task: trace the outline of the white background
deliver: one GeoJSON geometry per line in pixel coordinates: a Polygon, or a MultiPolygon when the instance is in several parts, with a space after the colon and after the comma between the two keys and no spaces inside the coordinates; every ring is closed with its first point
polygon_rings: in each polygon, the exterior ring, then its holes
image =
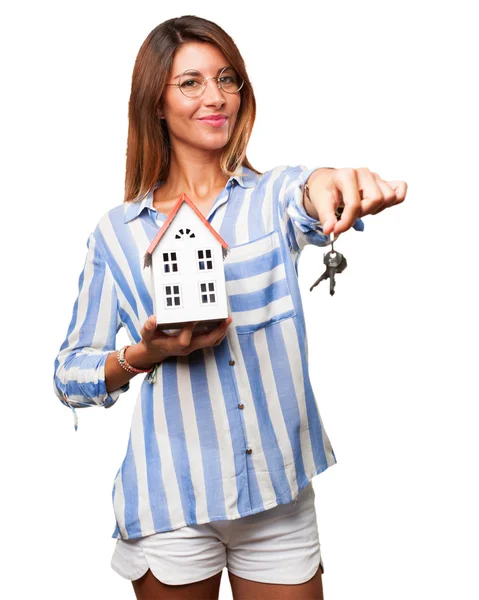
{"type": "MultiPolygon", "coordinates": [[[[21,600],[47,594],[49,599],[132,599],[133,587],[110,568],[114,523],[111,501],[112,482],[126,452],[130,420],[140,381],[111,410],[79,409],[79,432],[73,430],[72,414],[52,393],[53,362],[67,331],[86,252],[86,240],[102,214],[123,200],[128,101],[133,64],[140,46],[151,29],[168,18],[191,13],[215,21],[232,36],[243,55],[256,93],[258,113],[247,157],[262,172],[280,164],[369,168],[388,180],[406,180],[410,189],[404,204],[365,220],[365,233],[347,231],[336,245],[347,257],[348,269],[338,277],[335,296],[330,298],[327,283],[308,291],[323,269],[323,249],[306,247],[298,267],[308,327],[311,373],[320,411],[339,463],[313,480],[325,572],[323,583],[326,600],[478,599],[478,573],[477,409],[477,282],[478,154],[477,27],[470,2],[321,2],[186,2],[136,2],[15,2],[2,11],[1,24],[2,89],[1,134],[2,287],[1,502],[2,571],[0,597],[21,600]]],[[[220,598],[232,598],[224,570],[220,598]]],[[[119,334],[118,347],[128,340],[119,334]]]]}

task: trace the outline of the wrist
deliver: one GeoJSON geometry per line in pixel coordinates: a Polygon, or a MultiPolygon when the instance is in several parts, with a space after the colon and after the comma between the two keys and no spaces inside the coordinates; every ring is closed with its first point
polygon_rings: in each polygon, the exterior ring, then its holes
{"type": "Polygon", "coordinates": [[[151,361],[147,356],[146,349],[141,341],[138,343],[130,346],[126,349],[125,353],[125,357],[128,362],[133,368],[143,370],[147,370],[152,368],[156,363],[151,361]]]}

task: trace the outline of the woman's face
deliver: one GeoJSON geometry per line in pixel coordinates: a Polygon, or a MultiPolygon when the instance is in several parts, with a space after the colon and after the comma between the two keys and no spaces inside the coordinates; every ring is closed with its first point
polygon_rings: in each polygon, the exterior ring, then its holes
{"type": "MultiPolygon", "coordinates": [[[[234,128],[241,101],[240,92],[228,93],[218,88],[217,82],[213,79],[208,79],[203,93],[198,97],[186,97],[177,86],[166,86],[161,105],[162,115],[165,118],[172,148],[174,149],[183,144],[206,150],[217,150],[223,148],[230,138],[234,128]],[[204,116],[223,114],[228,118],[221,126],[215,126],[200,120],[204,116]]],[[[222,68],[229,66],[227,59],[217,47],[209,43],[189,42],[180,47],[175,56],[168,83],[176,83],[180,80],[176,76],[191,68],[198,71],[205,77],[217,77],[222,68]]]]}

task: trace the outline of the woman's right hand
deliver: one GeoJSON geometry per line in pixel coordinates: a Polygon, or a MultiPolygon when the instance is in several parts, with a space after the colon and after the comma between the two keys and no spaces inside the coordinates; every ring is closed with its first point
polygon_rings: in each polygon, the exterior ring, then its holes
{"type": "Polygon", "coordinates": [[[138,344],[128,349],[128,360],[132,366],[139,368],[146,365],[153,365],[171,356],[185,356],[198,349],[219,345],[227,334],[228,327],[232,321],[231,315],[212,330],[204,333],[193,335],[193,329],[199,321],[185,324],[178,336],[171,336],[158,329],[155,316],[151,315],[147,320],[140,332],[142,338],[138,344]]]}

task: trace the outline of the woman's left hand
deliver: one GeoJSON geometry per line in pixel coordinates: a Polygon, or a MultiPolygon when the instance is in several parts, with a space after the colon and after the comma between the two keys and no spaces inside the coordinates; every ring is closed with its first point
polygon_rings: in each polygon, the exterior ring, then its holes
{"type": "Polygon", "coordinates": [[[350,168],[340,168],[336,169],[320,168],[313,172],[308,179],[308,184],[311,202],[315,208],[324,233],[328,235],[333,232],[336,237],[351,227],[356,219],[371,214],[376,214],[388,208],[403,202],[407,192],[407,183],[403,181],[385,181],[376,173],[372,172],[367,168],[354,169],[350,168]],[[338,221],[335,212],[341,206],[345,207],[338,221]]]}

